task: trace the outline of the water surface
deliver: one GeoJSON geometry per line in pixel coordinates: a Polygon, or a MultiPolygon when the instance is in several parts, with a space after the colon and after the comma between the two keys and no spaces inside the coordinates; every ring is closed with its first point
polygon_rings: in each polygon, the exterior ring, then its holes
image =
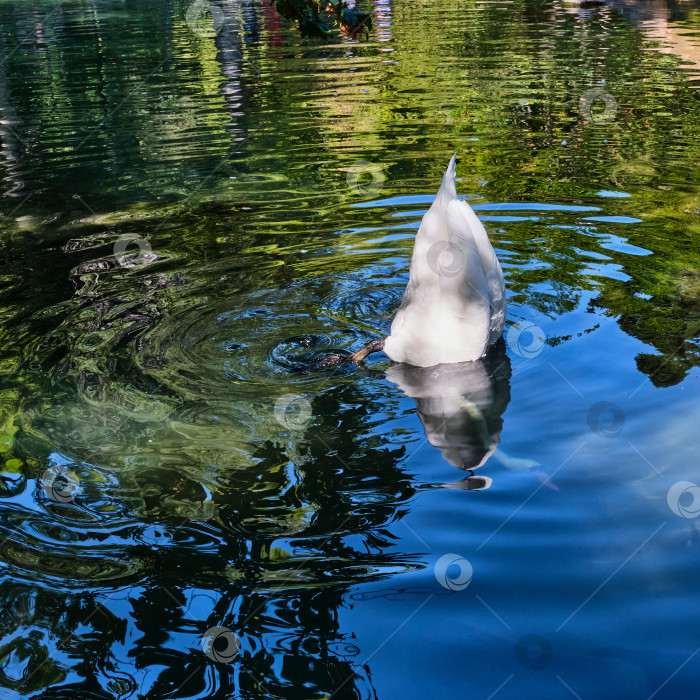
{"type": "Polygon", "coordinates": [[[700,101],[700,13],[695,3],[423,2],[376,0],[371,39],[320,44],[300,37],[267,3],[222,2],[213,10],[219,31],[207,31],[185,2],[6,2],[0,3],[0,334],[0,563],[0,696],[10,698],[296,698],[495,697],[693,698],[700,678],[697,498],[700,337],[700,101]],[[481,362],[431,373],[393,365],[380,353],[359,369],[309,372],[308,359],[330,351],[350,351],[387,332],[406,283],[413,239],[452,152],[458,151],[458,190],[483,220],[505,270],[509,300],[506,338],[481,362]]]}

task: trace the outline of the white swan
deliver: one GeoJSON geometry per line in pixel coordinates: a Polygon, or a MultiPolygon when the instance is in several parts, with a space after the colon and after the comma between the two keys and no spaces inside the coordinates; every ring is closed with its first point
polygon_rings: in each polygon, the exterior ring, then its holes
{"type": "Polygon", "coordinates": [[[434,202],[424,216],[416,236],[410,266],[409,281],[399,309],[392,323],[390,334],[385,340],[374,340],[349,357],[329,356],[321,362],[325,365],[362,361],[371,352],[382,350],[394,361],[421,367],[478,360],[500,336],[504,325],[506,306],[504,278],[500,264],[482,224],[469,205],[457,197],[455,178],[456,152],[451,159],[434,202]]]}
{"type": "Polygon", "coordinates": [[[501,267],[483,225],[467,203],[457,198],[455,179],[456,152],[451,159],[434,202],[423,218],[415,239],[407,288],[384,345],[384,351],[392,360],[421,367],[477,360],[484,355],[488,347],[500,337],[503,329],[506,308],[504,279],[501,267]]]}

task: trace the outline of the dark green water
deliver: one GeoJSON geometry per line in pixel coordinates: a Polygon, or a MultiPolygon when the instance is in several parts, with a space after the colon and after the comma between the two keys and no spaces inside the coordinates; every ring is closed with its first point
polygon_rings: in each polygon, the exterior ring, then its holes
{"type": "Polygon", "coordinates": [[[303,39],[268,4],[224,0],[214,7],[215,32],[186,1],[0,2],[0,558],[0,698],[522,698],[691,698],[700,682],[700,488],[700,11],[696,3],[374,2],[371,40],[320,45],[303,39]],[[484,361],[431,374],[394,366],[380,353],[360,369],[310,372],[306,360],[331,350],[351,350],[387,332],[407,280],[413,238],[453,151],[458,150],[458,190],[481,216],[504,267],[509,298],[506,338],[484,361]]]}

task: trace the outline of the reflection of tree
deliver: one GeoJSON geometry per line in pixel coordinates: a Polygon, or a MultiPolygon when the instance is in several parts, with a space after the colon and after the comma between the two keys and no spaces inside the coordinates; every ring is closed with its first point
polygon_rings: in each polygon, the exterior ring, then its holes
{"type": "Polygon", "coordinates": [[[1,36],[0,37],[0,155],[4,172],[3,179],[10,183],[10,188],[5,192],[5,196],[17,195],[23,187],[23,183],[18,165],[23,156],[23,144],[15,130],[19,124],[19,120],[12,102],[5,69],[8,53],[1,36]]]}
{"type": "MultiPolygon", "coordinates": [[[[53,607],[41,626],[60,634],[62,654],[32,679],[52,683],[65,673],[71,678],[69,687],[80,693],[89,689],[95,677],[103,683],[133,685],[158,697],[240,692],[246,697],[319,698],[332,694],[340,698],[375,698],[369,668],[363,664],[350,632],[341,628],[338,610],[345,604],[350,585],[384,579],[398,568],[423,567],[416,558],[391,549],[393,540],[385,528],[402,515],[415,491],[409,476],[396,467],[397,455],[384,448],[382,439],[367,436],[365,411],[342,409],[368,403],[358,383],[351,381],[340,392],[321,395],[316,411],[329,418],[315,435],[298,436],[293,445],[287,440],[267,441],[253,454],[254,468],[221,471],[214,518],[202,523],[165,515],[161,501],[150,497],[162,477],[156,472],[139,472],[136,486],[126,474],[113,500],[106,492],[91,485],[75,504],[64,504],[66,511],[89,513],[94,506],[121,522],[120,529],[110,529],[122,543],[96,552],[106,561],[117,554],[139,574],[131,589],[119,580],[102,579],[103,590],[53,607]],[[242,651],[231,665],[211,660],[201,652],[201,636],[212,627],[230,628],[242,641],[242,651]],[[99,501],[90,502],[91,494],[99,493],[99,501]],[[133,518],[131,525],[119,518],[133,518]]],[[[106,538],[101,528],[90,533],[90,522],[68,517],[61,537],[64,550],[72,539],[83,538],[83,557],[92,557],[90,542],[106,538]]],[[[42,572],[56,575],[56,562],[46,556],[42,572]]],[[[45,662],[34,653],[26,675],[45,662]]],[[[75,568],[72,577],[91,579],[85,569],[75,568]]],[[[20,541],[31,534],[20,531],[12,535],[20,541]]],[[[8,673],[17,673],[10,658],[8,673]]]]}
{"type": "MultiPolygon", "coordinates": [[[[640,353],[636,358],[638,369],[649,377],[653,384],[658,387],[671,386],[681,382],[692,367],[700,366],[700,276],[696,264],[689,261],[689,267],[675,280],[670,280],[658,294],[640,296],[636,282],[620,282],[608,284],[598,297],[591,301],[591,306],[619,315],[618,322],[626,333],[641,340],[654,348],[657,353],[640,353]]],[[[654,265],[649,265],[644,277],[654,273],[654,265]]],[[[655,285],[643,288],[659,287],[655,285]]]]}
{"type": "MultiPolygon", "coordinates": [[[[227,109],[231,116],[231,123],[226,128],[231,132],[234,143],[233,148],[237,151],[241,150],[241,142],[245,140],[244,129],[240,123],[245,117],[247,113],[243,80],[243,68],[244,46],[242,31],[242,3],[237,0],[228,0],[222,5],[225,12],[223,24],[215,39],[219,52],[217,59],[221,66],[221,70],[226,80],[221,86],[221,92],[227,104],[227,109]]],[[[253,38],[259,40],[256,14],[252,12],[246,12],[246,31],[253,34],[253,38]]]]}
{"type": "MultiPolygon", "coordinates": [[[[29,193],[41,188],[43,203],[30,199],[36,212],[53,199],[64,211],[67,195],[97,188],[122,206],[139,198],[175,200],[194,195],[202,182],[212,197],[259,202],[280,194],[274,179],[283,180],[301,203],[331,217],[336,229],[356,226],[358,214],[345,206],[355,200],[338,179],[359,156],[386,165],[385,194],[412,192],[406,183],[438,173],[445,164],[424,154],[444,151],[445,143],[479,134],[480,141],[461,144],[460,174],[491,200],[563,201],[585,197],[597,187],[634,191],[634,200],[615,200],[616,214],[643,215],[655,256],[643,260],[598,247],[589,231],[523,225],[509,272],[509,285],[519,299],[547,314],[561,314],[575,307],[591,284],[586,261],[572,247],[608,255],[632,280],[626,291],[657,299],[663,312],[654,313],[652,302],[625,328],[664,355],[677,358],[664,366],[698,364],[692,347],[677,357],[674,348],[683,344],[684,330],[668,344],[665,321],[670,315],[691,329],[697,319],[686,282],[697,273],[697,246],[690,234],[683,251],[669,241],[668,221],[691,233],[699,198],[686,184],[698,180],[697,112],[687,98],[687,85],[673,53],[646,50],[644,33],[618,15],[638,10],[613,2],[579,11],[532,2],[511,9],[507,19],[493,8],[481,8],[478,22],[425,23],[403,4],[392,8],[392,32],[382,48],[402,47],[399,64],[375,64],[388,100],[349,96],[344,45],[315,48],[305,66],[323,66],[322,77],[302,77],[325,95],[320,105],[295,95],[293,65],[279,47],[286,35],[275,22],[274,8],[246,8],[233,0],[220,5],[225,19],[218,35],[200,38],[186,25],[184,0],[172,14],[163,4],[157,13],[133,7],[130,59],[125,71],[123,32],[100,3],[81,15],[43,15],[30,8],[2,6],[6,82],[0,90],[6,177],[29,193]],[[579,98],[587,88],[603,85],[619,103],[613,122],[602,126],[587,122],[579,112],[579,98]],[[262,81],[243,64],[273,75],[281,69],[284,80],[262,81]],[[243,143],[263,158],[230,159],[243,143]],[[397,152],[393,134],[411,134],[412,144],[397,152]],[[363,133],[362,149],[345,147],[353,132],[363,133]],[[65,136],[66,150],[58,158],[53,145],[65,136]],[[36,88],[30,97],[22,87],[32,75],[36,88]],[[311,153],[318,168],[302,168],[311,153]],[[236,168],[235,190],[231,190],[231,168],[236,168]],[[9,127],[25,141],[26,148],[8,131],[9,127]],[[249,181],[240,175],[242,168],[253,173],[249,181]],[[275,112],[274,127],[263,115],[275,112]],[[52,23],[62,24],[57,36],[52,23]]],[[[691,10],[677,5],[668,16],[656,7],[644,10],[652,39],[660,21],[667,35],[671,24],[692,15],[691,10]]],[[[625,317],[615,280],[601,279],[604,291],[590,308],[606,306],[613,315],[625,317]]],[[[199,231],[200,242],[221,233],[204,224],[199,231]]],[[[311,212],[300,212],[299,229],[308,234],[311,212]]],[[[639,362],[642,372],[655,372],[652,356],[639,362]]],[[[366,211],[366,226],[380,218],[366,211]]],[[[200,219],[220,212],[202,210],[200,219]]]]}
{"type": "Polygon", "coordinates": [[[227,698],[237,691],[242,698],[321,698],[331,696],[345,698],[376,698],[367,668],[356,666],[358,649],[339,629],[337,611],[343,591],[332,587],[276,593],[229,585],[218,591],[201,594],[176,583],[167,587],[149,589],[134,603],[135,626],[141,634],[132,652],[136,669],[160,665],[162,671],[150,681],[153,697],[211,697],[218,693],[227,698]],[[241,641],[241,651],[230,664],[208,658],[199,647],[202,635],[212,627],[230,629],[241,641]],[[200,617],[196,611],[198,605],[209,613],[200,617]]]}
{"type": "Polygon", "coordinates": [[[129,34],[130,44],[124,42],[122,9],[110,3],[89,3],[90,11],[62,13],[60,6],[41,15],[27,8],[26,23],[12,14],[25,15],[20,6],[4,5],[0,12],[4,36],[8,92],[12,94],[18,133],[32,132],[26,140],[30,152],[22,164],[21,176],[29,189],[41,189],[43,200],[61,210],[76,191],[85,196],[110,193],[123,201],[142,201],[145,187],[152,199],[173,199],[188,191],[193,172],[205,177],[226,157],[231,142],[223,127],[227,119],[221,114],[220,75],[213,38],[201,39],[186,25],[184,11],[189,3],[178,3],[174,9],[163,2],[147,7],[129,7],[129,23],[137,29],[129,34]],[[173,61],[179,70],[196,75],[194,91],[181,83],[178,75],[169,70],[173,61]],[[199,133],[196,142],[190,137],[194,128],[199,133]],[[31,79],[32,91],[21,89],[31,79]],[[53,24],[60,25],[60,35],[56,35],[53,24]],[[40,26],[32,35],[28,26],[40,26]]]}

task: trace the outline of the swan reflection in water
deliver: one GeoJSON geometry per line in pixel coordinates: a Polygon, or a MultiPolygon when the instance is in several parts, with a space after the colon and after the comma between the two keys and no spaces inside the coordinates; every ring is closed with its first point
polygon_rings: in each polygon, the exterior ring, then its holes
{"type": "Polygon", "coordinates": [[[386,372],[386,377],[416,401],[417,411],[429,442],[438,449],[450,464],[469,473],[463,480],[441,486],[469,490],[482,490],[491,486],[492,480],[489,476],[476,475],[472,472],[482,466],[492,457],[510,469],[527,469],[538,465],[536,461],[511,457],[498,449],[503,422],[503,415],[510,401],[511,364],[505,349],[505,342],[501,338],[484,356],[476,361],[422,368],[403,364],[393,364],[386,372]]]}

